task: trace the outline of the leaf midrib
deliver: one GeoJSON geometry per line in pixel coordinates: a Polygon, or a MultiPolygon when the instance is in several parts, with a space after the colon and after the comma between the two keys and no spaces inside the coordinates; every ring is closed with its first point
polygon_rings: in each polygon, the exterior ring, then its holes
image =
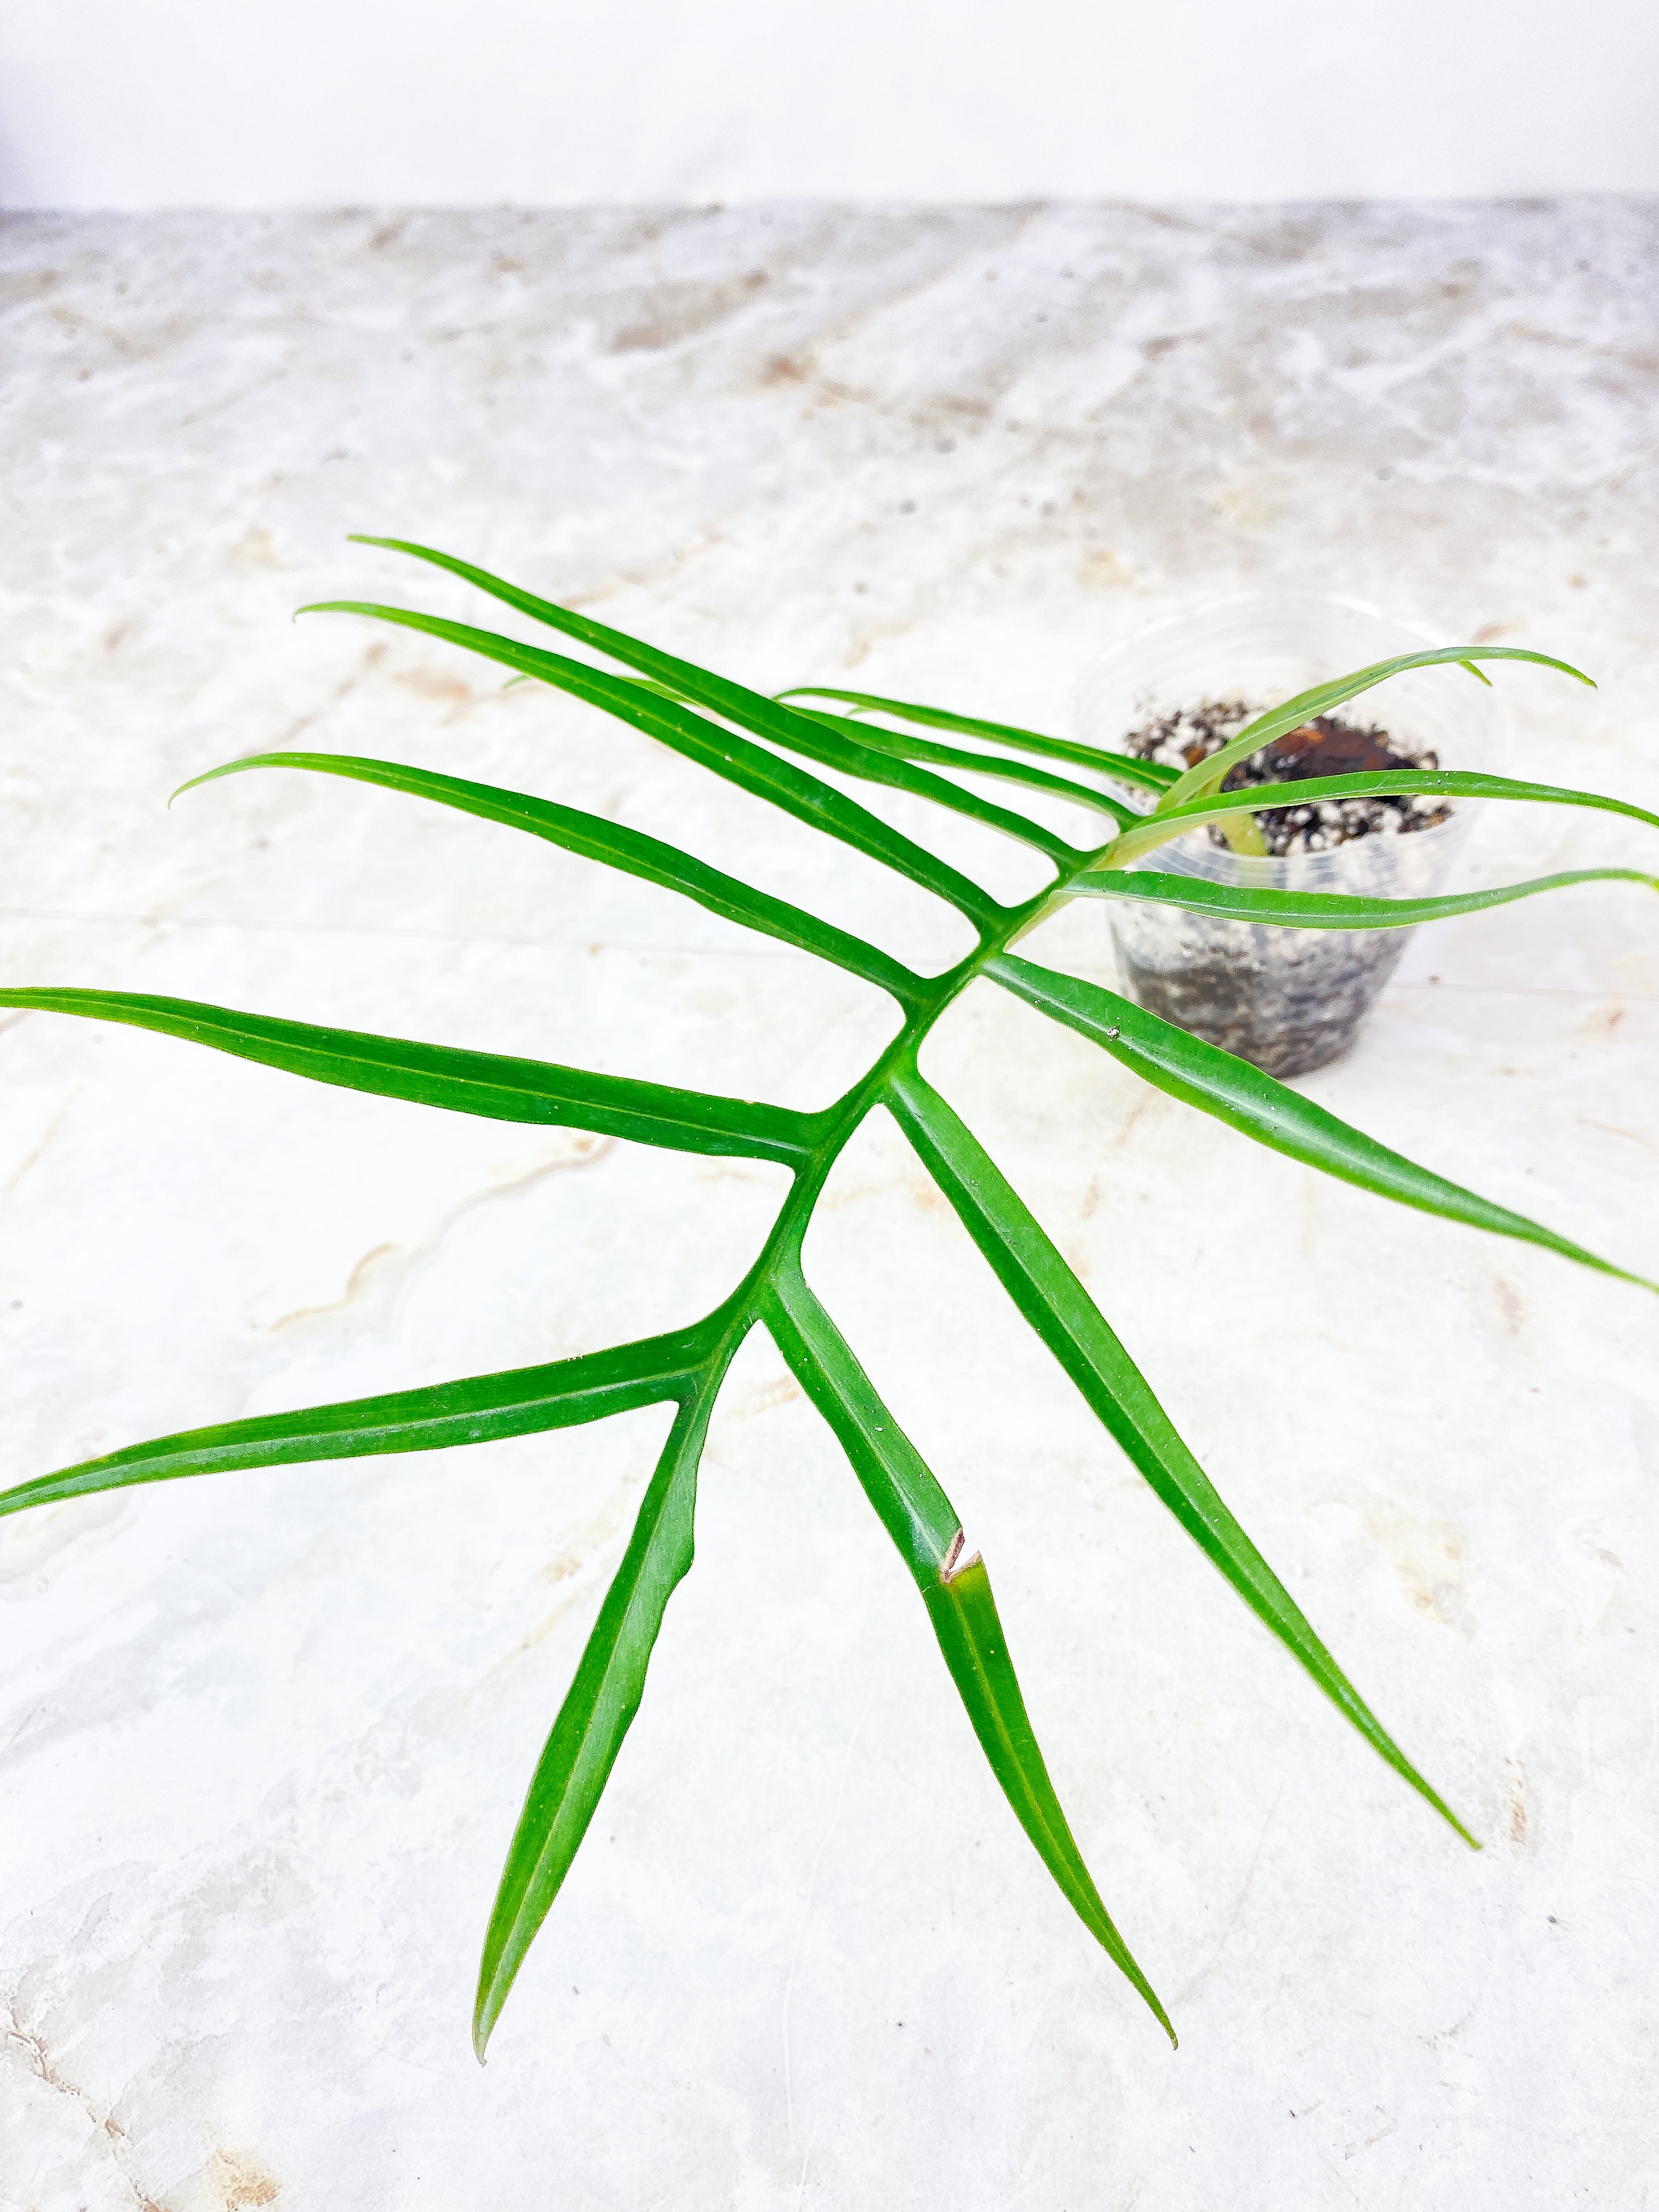
{"type": "Polygon", "coordinates": [[[760,1255],[737,1292],[749,1326],[757,1318],[778,1267],[799,1263],[807,1226],[835,1163],[872,1108],[884,1103],[894,1077],[915,1065],[928,1034],[952,1004],[1015,941],[1033,928],[1065,899],[1076,879],[1102,858],[1115,840],[1109,840],[1058,868],[1054,879],[1019,906],[1003,909],[994,927],[982,929],[979,946],[954,968],[924,981],[902,1027],[870,1069],[826,1112],[827,1127],[800,1168],[760,1255]]]}

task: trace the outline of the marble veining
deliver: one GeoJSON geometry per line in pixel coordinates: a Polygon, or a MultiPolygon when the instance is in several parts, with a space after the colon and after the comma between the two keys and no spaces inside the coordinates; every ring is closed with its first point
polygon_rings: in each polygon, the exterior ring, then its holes
{"type": "MultiPolygon", "coordinates": [[[[1140,1087],[1084,1043],[983,987],[936,1034],[927,1062],[1091,1285],[1230,1500],[1387,1722],[1486,1839],[1465,1852],[1324,1707],[1093,1425],[884,1121],[860,1133],[807,1248],[812,1275],[985,1550],[1055,1780],[1108,1900],[1182,2028],[1175,2057],[1045,1881],[983,1767],[907,1582],[829,1438],[759,1336],[732,1371],[704,1465],[696,1569],[672,1605],[645,1704],[585,1848],[478,2070],[465,2034],[478,1942],[522,1790],[631,1522],[662,1414],[461,1453],[176,1483],[0,1522],[0,2212],[911,2208],[1191,2211],[1648,2204],[1659,2184],[1653,1984],[1658,1310],[1643,1293],[1322,1182],[1140,1087]]],[[[849,209],[3,219],[0,978],[164,991],[811,1104],[828,1100],[887,1033],[880,996],[640,884],[392,796],[273,774],[165,799],[219,758],[288,744],[380,752],[555,794],[669,836],[930,965],[957,947],[933,902],[611,726],[418,639],[289,611],[316,597],[378,596],[471,613],[464,591],[343,540],[363,529],[442,544],[759,684],[845,680],[1060,727],[1088,658],[1152,613],[1247,580],[1334,587],[1452,634],[1543,646],[1591,669],[1597,693],[1510,674],[1516,766],[1659,805],[1655,208],[1609,200],[1491,207],[849,209]]],[[[158,1039],[33,1016],[0,1022],[0,1299],[5,1481],[172,1427],[557,1356],[691,1317],[732,1281],[772,1218],[775,1173],[349,1097],[158,1039]]],[[[1639,1269],[1658,1266],[1659,909],[1608,885],[1419,933],[1358,1051],[1306,1087],[1376,1135],[1639,1269]]],[[[1490,806],[1461,866],[1466,882],[1652,853],[1634,824],[1490,806]]],[[[1012,893],[1023,857],[885,800],[888,816],[1012,893]]],[[[1074,908],[1045,940],[1054,959],[1110,975],[1104,924],[1074,908]]]]}

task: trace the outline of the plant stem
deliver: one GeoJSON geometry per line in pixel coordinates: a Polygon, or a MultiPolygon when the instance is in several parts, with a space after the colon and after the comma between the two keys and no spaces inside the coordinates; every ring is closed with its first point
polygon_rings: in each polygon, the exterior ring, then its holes
{"type": "Polygon", "coordinates": [[[839,1156],[872,1107],[882,1103],[893,1074],[916,1063],[922,1042],[947,1009],[994,960],[1055,910],[1078,877],[1098,863],[1116,839],[1097,848],[1073,853],[1048,887],[1012,908],[998,903],[994,921],[981,928],[978,947],[957,965],[924,982],[896,1036],[869,1071],[831,1109],[834,1120],[813,1164],[796,1171],[794,1182],[760,1255],[730,1302],[744,1333],[752,1323],[757,1302],[751,1294],[769,1279],[774,1265],[787,1255],[799,1263],[805,1231],[820,1194],[839,1156]]]}

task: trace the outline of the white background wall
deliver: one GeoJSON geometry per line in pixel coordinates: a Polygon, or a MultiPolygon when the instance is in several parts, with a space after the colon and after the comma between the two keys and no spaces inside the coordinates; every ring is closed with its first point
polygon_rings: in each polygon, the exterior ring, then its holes
{"type": "Polygon", "coordinates": [[[733,199],[771,195],[1003,199],[1036,195],[1248,198],[1523,194],[1583,190],[1659,191],[1659,5],[1652,0],[9,0],[0,15],[0,206],[283,205],[733,199]]]}

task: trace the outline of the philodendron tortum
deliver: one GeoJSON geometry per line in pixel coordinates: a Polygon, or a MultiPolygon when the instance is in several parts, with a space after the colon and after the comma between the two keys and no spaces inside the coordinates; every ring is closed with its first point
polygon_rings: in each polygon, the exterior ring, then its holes
{"type": "MultiPolygon", "coordinates": [[[[966,917],[977,942],[943,974],[921,975],[857,936],[618,823],[536,798],[376,758],[283,751],[234,760],[195,781],[271,768],[346,777],[465,811],[654,883],[876,985],[902,1011],[898,1033],[842,1097],[813,1114],[508,1057],[307,1024],[169,998],[69,988],[0,990],[0,1006],[135,1024],[331,1084],[462,1113],[601,1132],[648,1146],[780,1162],[793,1178],[758,1258],[715,1310],[669,1334],[549,1364],[176,1434],[35,1479],[0,1495],[0,1512],[173,1477],[289,1462],[445,1448],[557,1428],[665,1401],[677,1412],[623,1559],[531,1782],[485,1936],[473,2029],[478,2054],[581,1840],[639,1700],[667,1600],[691,1564],[698,1460],[724,1376],[749,1330],[763,1326],[833,1431],[918,1586],[971,1724],[1021,1825],[1077,1913],[1174,2038],[1166,2013],[1107,1912],[1068,1826],[1029,1722],[982,1559],[969,1553],[946,1492],[884,1404],[802,1271],[803,1237],[835,1161],[872,1108],[889,1110],[1009,1293],[1110,1434],[1235,1589],[1360,1733],[1467,1842],[1474,1839],[1386,1732],[1194,1461],[1156,1396],[1076,1276],[968,1127],[918,1070],[918,1052],[935,1022],[974,980],[985,978],[1095,1042],[1145,1080],[1280,1152],[1382,1196],[1487,1231],[1527,1241],[1651,1290],[1656,1286],[1389,1151],[1256,1069],[1099,987],[1021,957],[1018,941],[1062,901],[1080,896],[1155,901],[1273,926],[1372,930],[1468,913],[1571,883],[1616,878],[1659,889],[1659,878],[1626,868],[1579,869],[1485,891],[1401,901],[1242,889],[1130,864],[1192,828],[1248,812],[1254,793],[1218,789],[1233,762],[1401,671],[1437,663],[1530,659],[1589,681],[1547,656],[1492,645],[1419,652],[1328,682],[1266,714],[1189,774],[1014,727],[864,694],[811,688],[765,697],[428,548],[368,539],[443,568],[632,673],[402,608],[343,601],[323,608],[407,626],[575,696],[920,885],[966,917]],[[825,781],[810,764],[905,792],[1004,833],[1045,858],[1053,875],[1037,895],[1010,906],[825,781]],[[1060,796],[1104,818],[1104,842],[1078,848],[985,789],[1060,796]],[[1138,788],[1139,810],[1112,789],[1138,788]]],[[[1301,782],[1304,802],[1388,792],[1552,803],[1605,810],[1659,829],[1659,817],[1611,798],[1480,774],[1411,769],[1301,782]]]]}

